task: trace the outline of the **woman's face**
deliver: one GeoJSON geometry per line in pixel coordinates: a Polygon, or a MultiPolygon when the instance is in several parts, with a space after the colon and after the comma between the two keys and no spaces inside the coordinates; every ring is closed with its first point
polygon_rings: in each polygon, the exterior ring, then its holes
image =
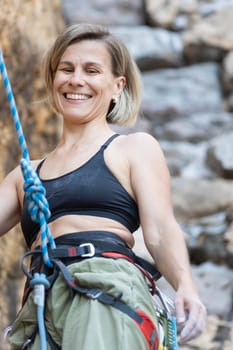
{"type": "Polygon", "coordinates": [[[85,123],[97,118],[105,118],[112,99],[117,98],[121,92],[125,84],[125,77],[114,77],[112,73],[111,59],[105,44],[96,40],[85,40],[71,45],[67,48],[62,56],[55,74],[53,86],[53,95],[56,106],[59,112],[63,115],[65,120],[74,122],[85,123]]]}

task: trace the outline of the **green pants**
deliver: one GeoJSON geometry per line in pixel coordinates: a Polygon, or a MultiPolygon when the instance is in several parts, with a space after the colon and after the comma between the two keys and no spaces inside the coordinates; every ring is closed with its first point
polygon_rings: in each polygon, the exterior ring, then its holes
{"type": "MultiPolygon", "coordinates": [[[[132,319],[126,314],[110,306],[102,304],[98,301],[77,294],[71,299],[70,289],[60,275],[49,292],[46,303],[46,313],[45,317],[47,329],[54,340],[63,350],[148,350],[148,346],[144,337],[141,331],[132,319]]],[[[104,292],[116,295],[117,292],[123,292],[122,300],[135,309],[139,309],[145,312],[152,320],[156,325],[157,323],[154,307],[145,279],[141,272],[132,264],[122,259],[91,258],[68,266],[68,270],[80,286],[94,288],[101,288],[104,292]]],[[[31,334],[37,323],[36,311],[36,307],[33,302],[31,292],[25,304],[19,313],[9,337],[12,350],[16,350],[21,349],[22,344],[31,334]]],[[[28,349],[35,350],[39,350],[41,345],[38,334],[33,344],[28,347],[28,349]]]]}

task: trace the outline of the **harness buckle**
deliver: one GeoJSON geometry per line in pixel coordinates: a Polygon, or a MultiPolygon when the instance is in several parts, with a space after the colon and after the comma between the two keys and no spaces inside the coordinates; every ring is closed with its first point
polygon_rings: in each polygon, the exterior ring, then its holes
{"type": "Polygon", "coordinates": [[[99,296],[103,294],[103,293],[100,289],[94,288],[92,289],[90,289],[86,294],[86,296],[93,300],[98,299],[99,296]]]}
{"type": "Polygon", "coordinates": [[[79,248],[80,247],[84,248],[83,247],[89,251],[86,253],[81,254],[81,257],[85,258],[86,257],[93,257],[95,254],[95,246],[91,243],[82,243],[84,244],[80,244],[79,248]]]}

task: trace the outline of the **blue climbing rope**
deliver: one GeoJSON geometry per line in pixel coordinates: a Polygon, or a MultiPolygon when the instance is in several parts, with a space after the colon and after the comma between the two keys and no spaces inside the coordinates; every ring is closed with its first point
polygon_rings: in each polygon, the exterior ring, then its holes
{"type": "Polygon", "coordinates": [[[45,295],[45,289],[47,289],[51,286],[45,274],[41,273],[42,274],[36,273],[35,273],[32,280],[31,279],[30,285],[34,290],[34,302],[37,306],[37,314],[39,333],[40,334],[41,348],[43,350],[47,348],[46,341],[46,333],[44,321],[44,315],[45,295]]]}
{"type": "Polygon", "coordinates": [[[48,243],[52,249],[56,248],[55,242],[48,226],[47,222],[50,216],[50,212],[49,207],[47,200],[45,196],[45,190],[37,174],[31,165],[29,153],[22,128],[16,105],[15,101],[3,56],[1,49],[0,51],[0,71],[2,75],[3,81],[4,86],[7,94],[7,98],[10,105],[12,115],[19,142],[22,152],[22,158],[20,162],[21,167],[24,178],[24,187],[25,195],[29,203],[29,212],[33,221],[40,223],[41,235],[41,240],[42,254],[44,262],[47,266],[52,267],[52,264],[48,255],[48,243]]]}
{"type": "MultiPolygon", "coordinates": [[[[42,255],[44,262],[47,266],[52,267],[52,263],[48,254],[48,244],[53,250],[56,246],[53,237],[48,226],[48,221],[50,214],[49,206],[45,194],[45,189],[35,170],[33,168],[31,164],[29,153],[22,128],[15,101],[3,56],[1,49],[0,52],[0,70],[6,92],[18,138],[22,153],[22,157],[20,164],[24,179],[24,188],[25,196],[29,204],[28,209],[31,216],[32,220],[40,224],[41,238],[41,243],[42,255]]],[[[34,296],[34,302],[37,306],[37,313],[38,325],[41,343],[41,350],[47,350],[46,339],[46,335],[44,317],[44,310],[45,288],[49,288],[49,283],[45,275],[36,273],[33,277],[30,283],[33,288],[34,296]]]]}

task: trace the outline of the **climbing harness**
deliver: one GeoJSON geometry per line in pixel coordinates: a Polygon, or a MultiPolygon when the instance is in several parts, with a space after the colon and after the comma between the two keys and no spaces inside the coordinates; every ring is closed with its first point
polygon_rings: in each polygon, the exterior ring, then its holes
{"type": "Polygon", "coordinates": [[[111,306],[128,315],[135,323],[143,334],[147,342],[149,350],[178,350],[176,338],[176,325],[175,318],[171,316],[168,308],[164,301],[162,296],[154,282],[162,275],[149,263],[145,260],[135,255],[132,250],[122,245],[111,242],[99,241],[92,240],[78,243],[78,239],[76,240],[75,245],[69,246],[62,245],[57,247],[51,233],[47,222],[50,216],[49,206],[45,194],[45,190],[36,172],[31,165],[29,154],[17,110],[16,105],[7,72],[3,56],[0,49],[0,70],[6,92],[23,157],[20,162],[22,171],[24,178],[24,189],[26,198],[29,203],[29,211],[33,221],[40,222],[41,238],[41,247],[29,252],[25,253],[21,260],[21,266],[27,278],[23,300],[25,302],[29,293],[33,290],[34,302],[37,306],[37,315],[38,325],[31,336],[26,340],[20,349],[27,349],[33,342],[37,333],[40,335],[41,350],[47,350],[47,341],[52,350],[60,350],[61,348],[54,342],[45,326],[44,318],[45,290],[49,290],[55,281],[60,272],[73,294],[78,293],[86,297],[111,306]],[[111,295],[98,288],[86,288],[78,285],[69,272],[66,266],[76,261],[93,258],[102,257],[114,259],[122,258],[135,265],[144,275],[148,283],[149,289],[152,295],[157,295],[161,301],[163,308],[156,311],[158,317],[159,323],[164,335],[162,338],[155,326],[148,316],[142,310],[135,310],[122,301],[122,292],[117,295],[111,295]],[[39,259],[39,263],[28,271],[24,261],[28,257],[32,257],[32,265],[39,259]],[[68,259],[69,263],[63,263],[68,259]],[[47,273],[48,269],[50,272],[49,276],[47,273]]]}
{"type": "MultiPolygon", "coordinates": [[[[70,260],[67,264],[72,263],[86,259],[102,257],[116,259],[125,259],[136,266],[140,266],[140,271],[145,271],[146,278],[153,275],[157,278],[161,276],[156,269],[145,260],[136,256],[132,251],[132,250],[122,245],[104,241],[104,238],[108,237],[109,233],[103,232],[103,240],[91,240],[85,243],[78,237],[75,240],[75,246],[59,246],[54,250],[49,251],[49,254],[54,267],[52,274],[47,278],[52,286],[60,272],[73,295],[77,293],[93,300],[97,300],[103,304],[108,305],[128,315],[135,323],[144,335],[150,350],[158,350],[158,336],[156,328],[148,316],[142,310],[134,310],[123,301],[121,299],[123,293],[119,293],[116,295],[111,295],[104,292],[98,288],[86,288],[78,285],[70,274],[63,260],[67,261],[70,260]],[[145,270],[145,267],[150,270],[149,271],[145,270]]],[[[40,261],[40,255],[41,251],[39,248],[33,251],[28,252],[21,258],[21,265],[24,272],[28,277],[28,282],[25,289],[24,302],[25,302],[30,292],[31,282],[30,284],[31,275],[24,262],[24,259],[31,255],[35,257],[31,267],[34,272],[38,269],[43,272],[43,262],[40,261]]],[[[155,291],[155,286],[152,277],[148,281],[152,290],[155,291]]]]}
{"type": "MultiPolygon", "coordinates": [[[[176,337],[176,324],[175,319],[170,311],[169,298],[165,297],[155,284],[156,280],[161,277],[160,273],[156,270],[154,266],[135,254],[131,249],[124,245],[117,244],[112,241],[107,241],[108,237],[112,238],[113,233],[104,232],[102,238],[97,240],[91,239],[86,241],[85,235],[79,234],[73,240],[75,245],[58,244],[56,249],[49,251],[49,255],[53,263],[54,268],[50,274],[47,272],[49,282],[52,286],[59,273],[62,275],[71,292],[72,296],[77,293],[91,299],[95,299],[104,304],[110,305],[131,317],[135,323],[142,332],[147,342],[149,349],[154,350],[177,350],[178,348],[176,337]],[[118,259],[124,259],[136,266],[144,275],[148,283],[148,287],[152,295],[156,296],[160,301],[160,305],[155,300],[155,309],[158,317],[159,329],[157,330],[149,317],[140,310],[134,310],[121,300],[121,292],[117,295],[110,295],[97,288],[86,288],[79,286],[70,274],[66,266],[75,262],[79,262],[85,259],[97,258],[99,257],[118,259]]],[[[25,287],[25,291],[23,299],[25,303],[31,290],[30,281],[32,277],[23,260],[32,255],[31,271],[43,271],[43,262],[41,262],[40,248],[39,247],[33,251],[28,252],[22,257],[21,266],[28,278],[28,282],[25,287]]],[[[120,238],[116,237],[118,241],[123,242],[120,238]]],[[[52,342],[52,337],[49,341],[52,342]]]]}

